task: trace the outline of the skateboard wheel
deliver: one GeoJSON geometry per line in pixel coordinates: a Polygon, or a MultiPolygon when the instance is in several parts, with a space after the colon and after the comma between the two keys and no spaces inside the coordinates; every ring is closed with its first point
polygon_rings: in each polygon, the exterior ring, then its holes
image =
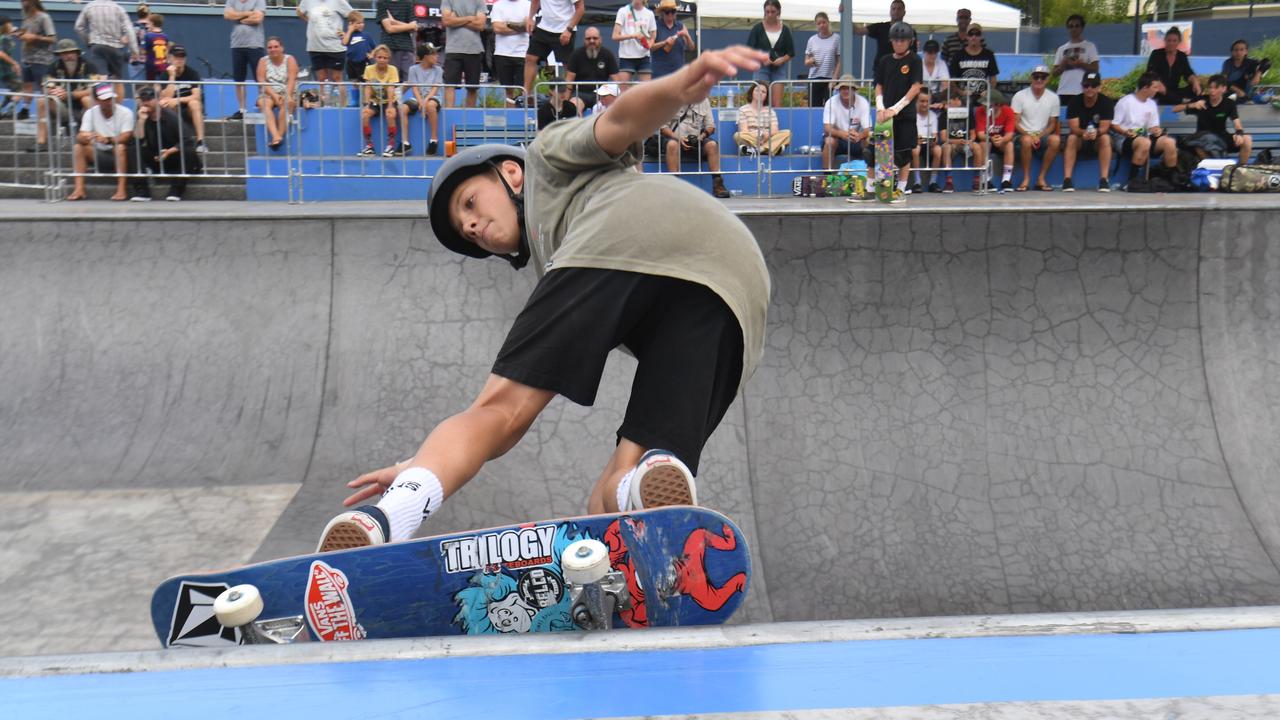
{"type": "Polygon", "coordinates": [[[602,542],[592,539],[583,539],[572,543],[562,552],[561,561],[565,581],[580,585],[596,582],[604,578],[610,570],[608,549],[602,542]]]}
{"type": "Polygon", "coordinates": [[[214,601],[213,610],[220,624],[229,628],[240,627],[251,623],[257,619],[263,610],[263,602],[260,592],[254,585],[243,584],[230,588],[219,595],[214,601]]]}

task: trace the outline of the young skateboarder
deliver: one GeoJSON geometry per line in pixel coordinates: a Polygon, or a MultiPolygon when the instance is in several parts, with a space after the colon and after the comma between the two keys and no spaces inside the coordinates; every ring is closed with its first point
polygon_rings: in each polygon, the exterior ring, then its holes
{"type": "Polygon", "coordinates": [[[917,146],[917,131],[914,113],[909,110],[922,86],[922,64],[918,55],[910,51],[915,34],[911,26],[904,22],[900,21],[893,24],[888,33],[893,52],[880,58],[875,67],[875,86],[876,122],[880,123],[892,117],[893,124],[894,163],[899,169],[895,201],[905,192],[911,163],[912,150],[917,146]]]}
{"type": "Polygon", "coordinates": [[[632,87],[603,115],[559,122],[540,132],[527,151],[501,144],[469,148],[446,162],[435,176],[427,203],[435,237],[449,250],[478,259],[497,255],[518,269],[530,263],[540,279],[499,352],[487,381],[472,406],[435,426],[412,459],[361,476],[348,484],[354,491],[344,504],[358,508],[339,514],[326,526],[319,552],[406,539],[486,463],[513,448],[556,394],[583,405],[592,405],[608,352],[621,345],[639,361],[615,450],[589,497],[588,512],[600,513],[698,501],[694,481],[702,448],[761,357],[770,279],[760,251],[748,229],[718,201],[671,176],[634,173],[643,142],[683,106],[703,100],[722,78],[758,69],[768,56],[742,46],[706,53],[674,74],[632,87]],[[360,504],[382,494],[376,505],[360,504]]]}

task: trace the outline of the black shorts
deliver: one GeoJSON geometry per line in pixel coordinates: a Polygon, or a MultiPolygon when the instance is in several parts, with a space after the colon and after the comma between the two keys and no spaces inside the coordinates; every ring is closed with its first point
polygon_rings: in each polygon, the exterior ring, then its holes
{"type": "Polygon", "coordinates": [[[232,74],[234,82],[245,82],[247,78],[256,77],[256,70],[259,62],[265,55],[265,47],[236,47],[231,49],[232,55],[232,74]]]}
{"type": "Polygon", "coordinates": [[[528,386],[553,391],[580,405],[592,406],[609,353],[620,344],[628,348],[638,362],[624,419],[616,434],[646,448],[669,449],[696,473],[702,449],[735,397],[742,373],[743,337],[737,319],[721,298],[705,286],[673,278],[621,271],[584,268],[553,269],[542,278],[513,325],[493,367],[493,373],[528,386]]]}
{"type": "Polygon", "coordinates": [[[107,76],[113,79],[120,79],[126,77],[128,66],[128,51],[123,48],[116,48],[105,45],[90,45],[85,55],[85,59],[96,72],[107,76]]]}
{"type": "Polygon", "coordinates": [[[570,30],[570,41],[568,45],[560,45],[560,33],[554,33],[536,26],[534,30],[530,35],[530,40],[526,55],[535,56],[539,62],[545,61],[550,53],[554,51],[557,59],[562,64],[567,62],[574,49],[577,34],[570,30]]]}
{"type": "MultiPolygon", "coordinates": [[[[413,115],[418,113],[421,109],[416,97],[411,95],[406,99],[402,100],[402,104],[406,109],[408,115],[413,115]]],[[[437,97],[433,96],[426,99],[427,103],[435,106],[438,112],[441,108],[441,103],[437,97]]]]}
{"type": "Polygon", "coordinates": [[[524,83],[524,70],[525,62],[523,57],[519,58],[495,55],[494,59],[495,71],[500,85],[522,87],[524,83]]]}
{"type": "Polygon", "coordinates": [[[911,151],[918,143],[918,130],[916,124],[915,113],[905,112],[893,118],[893,142],[895,154],[895,162],[899,165],[910,165],[911,151]],[[906,162],[901,162],[899,159],[904,150],[906,154],[906,162]]]}
{"type": "Polygon", "coordinates": [[[445,84],[473,86],[479,85],[482,65],[482,53],[450,53],[446,53],[443,69],[443,80],[445,84]]]}
{"type": "MultiPolygon", "coordinates": [[[[695,145],[685,148],[680,145],[679,150],[682,162],[698,162],[706,160],[708,152],[706,147],[708,143],[713,141],[713,138],[703,138],[695,145]]],[[[679,147],[679,140],[672,139],[668,139],[668,142],[675,141],[679,147]]]]}
{"type": "Polygon", "coordinates": [[[327,70],[342,70],[345,64],[346,58],[345,52],[308,52],[312,71],[327,70]]]}
{"type": "Polygon", "coordinates": [[[345,64],[346,77],[349,81],[358,82],[363,82],[364,77],[364,73],[368,63],[359,63],[348,60],[345,64]]]}

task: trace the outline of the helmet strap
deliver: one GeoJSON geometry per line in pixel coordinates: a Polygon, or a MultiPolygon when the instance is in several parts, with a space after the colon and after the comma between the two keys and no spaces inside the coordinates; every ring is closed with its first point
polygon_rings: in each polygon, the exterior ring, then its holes
{"type": "Polygon", "coordinates": [[[498,172],[498,177],[516,209],[519,232],[519,250],[514,254],[501,256],[510,263],[513,268],[518,270],[526,266],[531,256],[525,222],[525,208],[522,193],[516,194],[506,180],[497,164],[492,162],[490,163],[498,172]]]}

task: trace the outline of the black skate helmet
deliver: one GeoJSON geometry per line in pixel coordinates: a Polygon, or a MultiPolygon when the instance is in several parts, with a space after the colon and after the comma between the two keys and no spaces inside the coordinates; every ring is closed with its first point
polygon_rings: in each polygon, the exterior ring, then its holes
{"type": "MultiPolygon", "coordinates": [[[[461,182],[480,173],[496,169],[503,160],[512,160],[524,165],[526,154],[523,148],[502,144],[484,144],[464,150],[444,162],[433,178],[428,195],[428,214],[432,229],[440,243],[453,252],[476,258],[486,258],[493,254],[462,236],[455,228],[449,216],[449,204],[454,191],[461,182]]],[[[527,244],[523,227],[523,201],[502,178],[503,184],[516,207],[521,231],[520,254],[505,258],[518,268],[527,262],[527,244]],[[524,261],[517,265],[517,259],[522,257],[524,261]]]]}
{"type": "Polygon", "coordinates": [[[910,40],[915,38],[915,32],[911,25],[903,21],[898,21],[893,24],[890,29],[889,36],[890,40],[897,39],[905,39],[910,40]]]}

